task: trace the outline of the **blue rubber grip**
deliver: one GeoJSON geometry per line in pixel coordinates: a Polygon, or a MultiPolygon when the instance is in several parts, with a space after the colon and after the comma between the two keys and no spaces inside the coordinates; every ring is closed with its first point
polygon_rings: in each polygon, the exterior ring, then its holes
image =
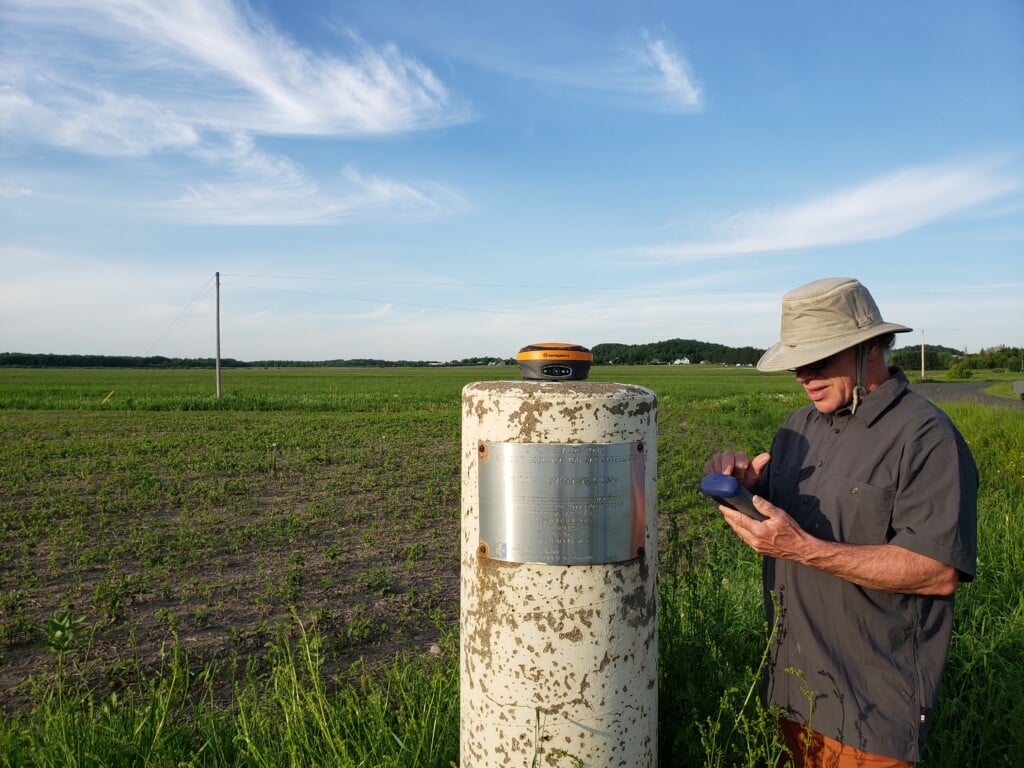
{"type": "Polygon", "coordinates": [[[766,519],[754,506],[750,492],[733,476],[716,473],[712,473],[704,476],[700,482],[700,492],[758,521],[766,519]]]}

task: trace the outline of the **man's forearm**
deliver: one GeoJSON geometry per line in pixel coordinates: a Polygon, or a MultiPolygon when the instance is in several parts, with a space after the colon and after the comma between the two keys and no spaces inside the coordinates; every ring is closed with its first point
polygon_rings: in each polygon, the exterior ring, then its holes
{"type": "Polygon", "coordinates": [[[857,545],[825,541],[808,537],[805,545],[792,555],[791,559],[867,588],[902,593],[946,596],[954,592],[958,584],[958,574],[955,568],[928,557],[895,545],[857,545]]]}

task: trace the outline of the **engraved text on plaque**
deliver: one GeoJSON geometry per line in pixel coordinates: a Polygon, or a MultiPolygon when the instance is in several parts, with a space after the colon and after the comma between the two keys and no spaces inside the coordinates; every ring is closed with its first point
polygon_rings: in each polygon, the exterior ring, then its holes
{"type": "Polygon", "coordinates": [[[486,442],[479,445],[480,554],[505,561],[571,565],[611,563],[634,559],[643,554],[645,523],[643,443],[636,442],[605,444],[547,444],[486,442]]]}

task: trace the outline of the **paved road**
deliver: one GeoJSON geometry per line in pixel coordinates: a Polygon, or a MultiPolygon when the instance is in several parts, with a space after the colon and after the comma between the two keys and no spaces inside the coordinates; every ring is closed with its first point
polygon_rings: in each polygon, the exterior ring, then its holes
{"type": "Polygon", "coordinates": [[[912,384],[911,388],[933,402],[945,400],[970,400],[978,403],[1019,409],[1024,410],[1024,400],[993,396],[983,392],[987,387],[991,386],[993,382],[984,381],[972,382],[927,382],[912,384]]]}

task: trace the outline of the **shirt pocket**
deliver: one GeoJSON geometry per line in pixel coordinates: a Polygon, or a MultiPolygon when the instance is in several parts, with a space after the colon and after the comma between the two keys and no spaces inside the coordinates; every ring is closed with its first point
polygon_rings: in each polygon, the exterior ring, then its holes
{"type": "Polygon", "coordinates": [[[821,508],[829,518],[837,541],[856,544],[886,544],[892,537],[891,520],[895,493],[893,489],[872,485],[852,478],[838,477],[830,484],[831,499],[821,499],[821,508]]]}

